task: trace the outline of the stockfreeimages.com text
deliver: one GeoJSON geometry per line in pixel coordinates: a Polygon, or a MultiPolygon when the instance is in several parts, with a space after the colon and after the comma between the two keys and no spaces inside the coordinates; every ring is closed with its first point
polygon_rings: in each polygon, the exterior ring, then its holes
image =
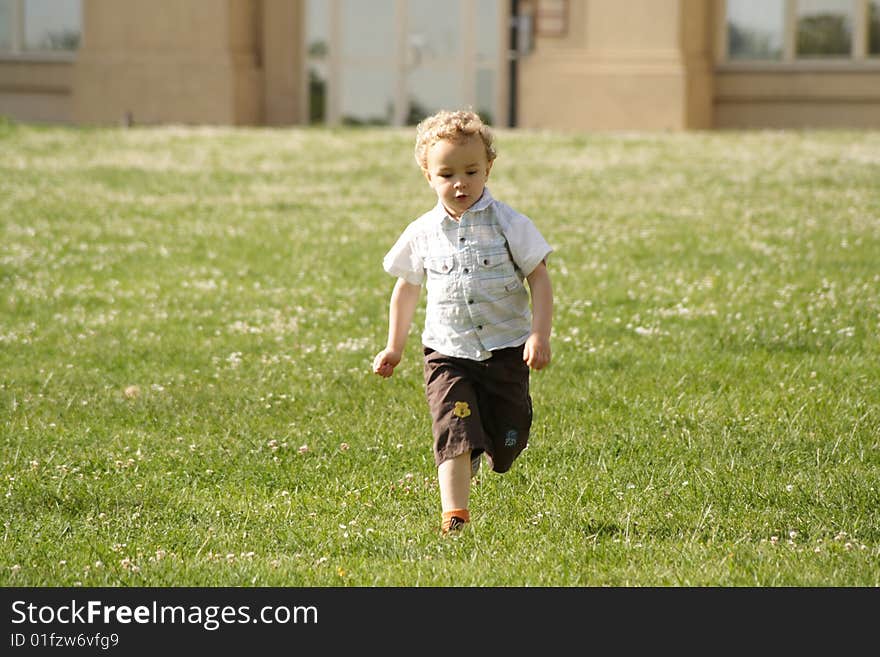
{"type": "Polygon", "coordinates": [[[87,625],[95,623],[113,624],[180,624],[201,625],[205,630],[214,631],[223,625],[257,623],[267,624],[318,624],[318,611],[315,606],[295,605],[264,606],[255,611],[248,605],[237,606],[227,605],[165,605],[153,600],[150,604],[135,605],[108,605],[99,600],[90,600],[83,603],[71,600],[69,604],[51,605],[38,605],[21,600],[12,602],[12,624],[80,624],[87,625]]]}

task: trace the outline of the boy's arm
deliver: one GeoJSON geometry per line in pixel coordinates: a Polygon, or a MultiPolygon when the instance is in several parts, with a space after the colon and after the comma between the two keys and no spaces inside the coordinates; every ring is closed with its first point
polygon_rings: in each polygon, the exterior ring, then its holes
{"type": "Polygon", "coordinates": [[[527,276],[532,302],[532,322],[531,333],[524,347],[523,359],[532,369],[539,370],[548,365],[551,359],[550,336],[552,324],[553,298],[552,287],[546,265],[542,262],[527,276]]]}
{"type": "Polygon", "coordinates": [[[386,348],[376,355],[373,362],[373,371],[381,376],[386,378],[392,375],[394,369],[400,362],[419,298],[421,287],[399,277],[392,292],[389,313],[389,328],[386,348]]]}

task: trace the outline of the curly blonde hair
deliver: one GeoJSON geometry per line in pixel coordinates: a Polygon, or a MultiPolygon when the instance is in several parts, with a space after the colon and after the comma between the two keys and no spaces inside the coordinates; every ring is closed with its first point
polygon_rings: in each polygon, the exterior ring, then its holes
{"type": "Polygon", "coordinates": [[[442,110],[426,118],[417,125],[417,134],[415,148],[415,159],[422,169],[427,169],[427,155],[431,146],[441,140],[455,141],[478,135],[485,146],[487,161],[491,163],[496,158],[497,153],[493,143],[494,138],[490,129],[475,112],[467,110],[450,111],[442,110]]]}

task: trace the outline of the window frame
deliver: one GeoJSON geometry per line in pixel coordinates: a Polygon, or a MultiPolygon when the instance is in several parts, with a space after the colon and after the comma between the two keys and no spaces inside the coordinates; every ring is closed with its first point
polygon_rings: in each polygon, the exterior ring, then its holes
{"type": "MultiPolygon", "coordinates": [[[[25,34],[26,30],[25,21],[25,0],[10,0],[13,27],[11,37],[10,48],[6,50],[0,49],[0,60],[10,61],[36,61],[63,62],[75,60],[79,48],[72,50],[38,50],[25,48],[25,34]]],[[[82,13],[82,0],[79,0],[80,26],[80,44],[82,37],[83,28],[82,13]]]]}
{"type": "Polygon", "coordinates": [[[880,70],[880,54],[868,53],[869,5],[870,0],[852,0],[853,6],[852,44],[849,56],[809,57],[798,57],[796,52],[798,0],[782,0],[784,9],[783,42],[782,58],[777,60],[765,59],[730,59],[728,52],[727,0],[716,0],[716,18],[715,58],[717,68],[724,71],[851,71],[880,70]]]}

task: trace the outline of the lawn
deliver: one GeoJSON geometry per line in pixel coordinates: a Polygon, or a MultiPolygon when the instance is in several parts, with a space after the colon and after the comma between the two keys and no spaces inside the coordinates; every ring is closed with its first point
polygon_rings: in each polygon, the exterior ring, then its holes
{"type": "Polygon", "coordinates": [[[535,422],[530,445],[508,474],[480,473],[472,495],[472,523],[459,535],[443,538],[419,348],[424,296],[401,368],[388,381],[371,374],[370,362],[385,340],[391,279],[381,268],[382,257],[406,224],[436,202],[412,158],[413,129],[66,128],[0,123],[0,466],[2,526],[1,586],[879,586],[880,573],[880,132],[731,132],[579,134],[498,131],[499,154],[489,184],[493,194],[531,217],[555,249],[549,264],[556,299],[552,366],[532,377],[535,422]]]}

